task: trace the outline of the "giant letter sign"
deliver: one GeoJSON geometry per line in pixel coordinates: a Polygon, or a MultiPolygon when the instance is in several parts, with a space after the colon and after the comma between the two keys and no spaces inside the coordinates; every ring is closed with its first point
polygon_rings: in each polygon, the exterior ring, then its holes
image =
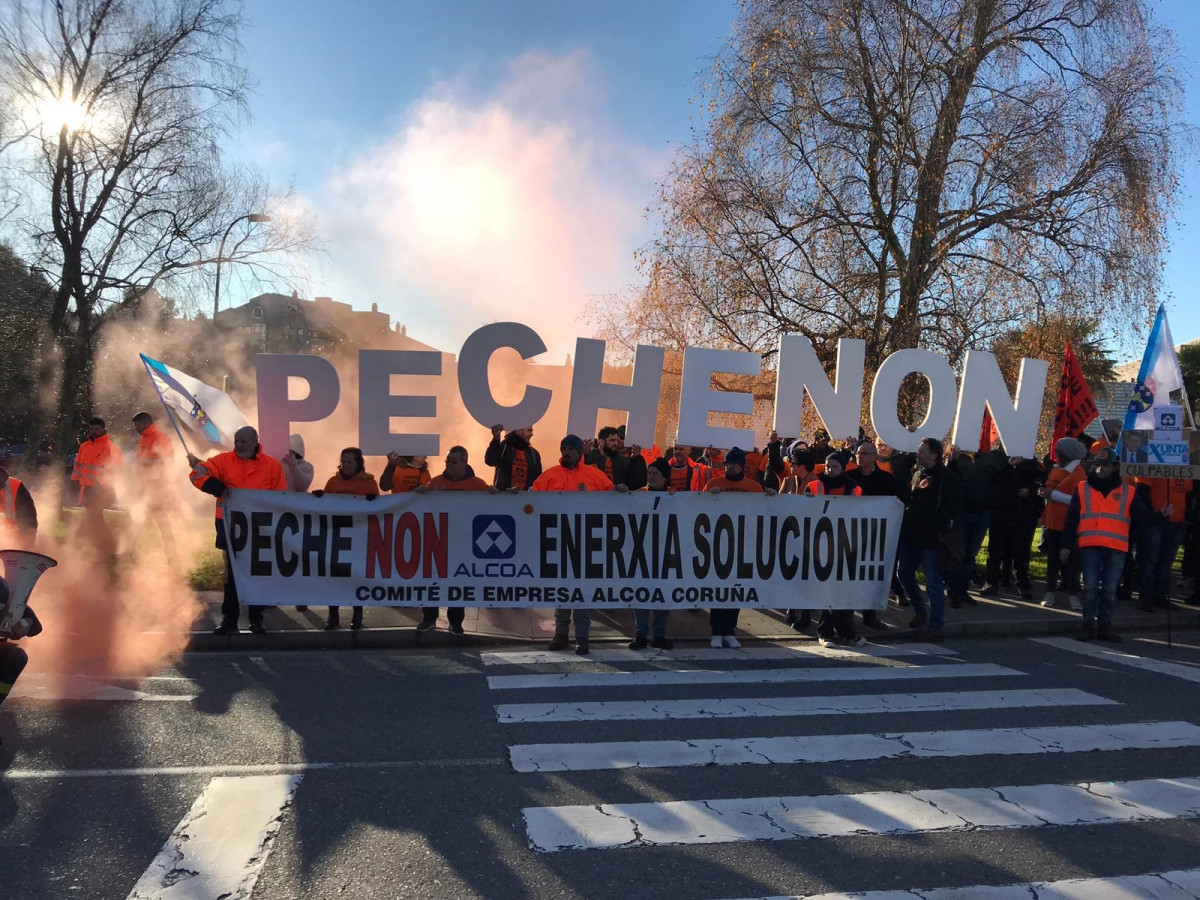
{"type": "Polygon", "coordinates": [[[293,422],[314,422],[322,420],[334,412],[339,402],[340,386],[337,371],[329,361],[319,356],[294,354],[259,354],[256,359],[259,432],[260,441],[266,453],[277,458],[287,453],[290,428],[293,422]],[[309,384],[309,394],[302,399],[289,400],[288,381],[290,377],[302,378],[309,384]]]}
{"type": "Polygon", "coordinates": [[[464,343],[459,356],[458,373],[460,395],[465,408],[476,421],[488,427],[500,423],[505,430],[513,430],[534,425],[545,414],[551,399],[551,391],[538,387],[528,387],[523,398],[517,405],[506,407],[497,403],[491,390],[488,374],[489,360],[498,349],[506,347],[516,350],[524,360],[545,352],[547,348],[538,334],[529,327],[519,323],[506,322],[487,325],[473,332],[464,343]]]}
{"type": "Polygon", "coordinates": [[[365,454],[383,455],[393,451],[405,455],[435,455],[439,453],[439,434],[398,434],[391,431],[390,418],[436,418],[436,399],[431,396],[392,395],[390,385],[391,375],[437,376],[442,372],[442,354],[434,351],[359,350],[360,393],[359,424],[359,445],[365,454]]]}
{"type": "Polygon", "coordinates": [[[1016,400],[1011,399],[995,357],[990,353],[968,350],[966,356],[955,424],[953,442],[960,446],[970,446],[980,429],[985,407],[991,410],[992,419],[1008,455],[1032,458],[1035,454],[1048,365],[1045,361],[1022,359],[1018,380],[1016,400]]]}
{"type": "Polygon", "coordinates": [[[833,438],[857,437],[861,423],[863,381],[864,377],[866,341],[854,339],[839,339],[837,347],[837,364],[835,382],[832,387],[809,340],[799,335],[784,335],[780,343],[775,405],[774,428],[780,434],[802,434],[803,395],[807,392],[826,429],[833,438]]]}
{"type": "Polygon", "coordinates": [[[632,382],[629,386],[607,383],[602,380],[606,342],[601,340],[577,338],[567,432],[587,437],[593,433],[598,409],[625,410],[629,413],[625,439],[627,444],[649,446],[654,444],[665,349],[653,346],[637,345],[632,382]]]}
{"type": "Polygon", "coordinates": [[[944,438],[954,420],[955,406],[951,399],[958,392],[954,373],[946,360],[929,350],[908,349],[896,352],[887,358],[876,373],[871,396],[871,412],[872,424],[878,436],[893,448],[905,452],[915,451],[924,437],[944,438]],[[919,374],[926,378],[931,388],[926,418],[912,432],[898,420],[897,401],[901,384],[909,374],[919,374]]]}
{"type": "Polygon", "coordinates": [[[709,412],[737,414],[749,416],[753,414],[753,397],[749,393],[717,391],[711,389],[712,375],[722,373],[757,376],[761,374],[761,355],[751,352],[687,347],[684,352],[677,439],[682,444],[693,446],[748,449],[754,446],[754,433],[750,430],[708,425],[709,412]]]}

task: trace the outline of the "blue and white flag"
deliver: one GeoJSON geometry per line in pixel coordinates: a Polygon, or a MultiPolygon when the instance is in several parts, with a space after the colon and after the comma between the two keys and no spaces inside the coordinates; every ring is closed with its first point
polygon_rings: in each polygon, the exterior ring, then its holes
{"type": "Polygon", "coordinates": [[[1167,405],[1171,403],[1170,392],[1183,389],[1183,380],[1179,362],[1167,320],[1164,306],[1160,305],[1149,338],[1137,378],[1134,394],[1129,403],[1124,422],[1124,429],[1154,429],[1153,407],[1157,405],[1167,405]]]}
{"type": "Polygon", "coordinates": [[[194,432],[216,447],[232,448],[234,433],[249,423],[228,394],[161,362],[140,354],[147,371],[164,404],[176,413],[178,418],[194,432]]]}

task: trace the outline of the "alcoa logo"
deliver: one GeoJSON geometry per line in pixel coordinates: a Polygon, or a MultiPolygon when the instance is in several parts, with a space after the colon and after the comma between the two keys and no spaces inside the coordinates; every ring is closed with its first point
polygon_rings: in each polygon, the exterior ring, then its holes
{"type": "Polygon", "coordinates": [[[474,556],[479,559],[510,559],[515,555],[516,541],[516,529],[514,517],[506,515],[480,515],[473,518],[473,542],[472,547],[474,556]]]}

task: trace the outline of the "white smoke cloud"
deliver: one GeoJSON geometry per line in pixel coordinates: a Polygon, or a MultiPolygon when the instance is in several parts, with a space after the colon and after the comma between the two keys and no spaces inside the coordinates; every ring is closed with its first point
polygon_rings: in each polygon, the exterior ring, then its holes
{"type": "Polygon", "coordinates": [[[410,109],[389,138],[361,153],[330,179],[316,204],[329,237],[330,263],[322,291],[362,308],[375,301],[418,338],[453,352],[474,328],[491,321],[511,319],[533,325],[548,344],[554,362],[573,349],[574,337],[589,331],[581,318],[586,302],[595,295],[616,292],[635,279],[633,252],[649,235],[643,214],[666,156],[610,135],[587,56],[578,53],[562,56],[528,54],[509,62],[504,78],[482,94],[459,82],[438,84],[410,109]]]}

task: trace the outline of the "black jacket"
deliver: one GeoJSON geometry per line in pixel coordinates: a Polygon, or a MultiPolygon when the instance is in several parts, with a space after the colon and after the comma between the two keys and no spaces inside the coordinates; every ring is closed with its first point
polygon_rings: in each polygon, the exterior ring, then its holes
{"type": "Polygon", "coordinates": [[[864,475],[860,468],[848,473],[857,481],[861,488],[863,496],[888,496],[895,497],[899,495],[899,486],[895,477],[891,474],[876,466],[869,475],[864,475]]]}
{"type": "Polygon", "coordinates": [[[605,461],[611,462],[611,479],[614,485],[624,484],[631,490],[638,490],[647,484],[647,468],[645,460],[640,453],[636,454],[619,453],[615,456],[609,458],[603,449],[594,449],[587,453],[584,462],[597,468],[601,471],[609,474],[605,461]]]}
{"type": "Polygon", "coordinates": [[[961,510],[962,502],[961,486],[957,476],[939,461],[929,469],[918,468],[913,474],[901,529],[901,542],[911,547],[927,549],[936,547],[938,535],[951,529],[954,520],[961,510]]]}
{"type": "Polygon", "coordinates": [[[530,488],[535,480],[542,474],[543,469],[539,452],[516,434],[510,433],[502,440],[492,439],[485,453],[484,463],[495,469],[494,486],[500,490],[508,490],[512,485],[512,468],[516,451],[521,450],[525,451],[527,471],[525,484],[514,486],[524,490],[530,488]]]}

